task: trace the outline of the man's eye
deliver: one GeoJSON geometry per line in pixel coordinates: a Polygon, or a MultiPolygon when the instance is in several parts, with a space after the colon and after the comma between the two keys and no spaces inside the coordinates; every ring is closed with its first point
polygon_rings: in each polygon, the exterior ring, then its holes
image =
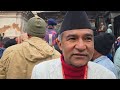
{"type": "Polygon", "coordinates": [[[75,38],[71,38],[73,37],[66,39],[69,41],[75,41],[77,39],[75,38]]]}
{"type": "Polygon", "coordinates": [[[75,40],[75,38],[69,38],[69,40],[75,40]]]}
{"type": "Polygon", "coordinates": [[[92,37],[86,37],[85,40],[92,40],[92,37]]]}

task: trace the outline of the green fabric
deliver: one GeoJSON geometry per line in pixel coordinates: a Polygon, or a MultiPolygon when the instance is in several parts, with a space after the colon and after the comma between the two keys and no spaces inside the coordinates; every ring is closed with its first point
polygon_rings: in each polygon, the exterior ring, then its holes
{"type": "Polygon", "coordinates": [[[46,28],[47,23],[46,25],[46,23],[42,18],[38,17],[31,17],[33,18],[29,19],[27,25],[25,29],[29,35],[35,36],[38,37],[44,37],[46,28]]]}

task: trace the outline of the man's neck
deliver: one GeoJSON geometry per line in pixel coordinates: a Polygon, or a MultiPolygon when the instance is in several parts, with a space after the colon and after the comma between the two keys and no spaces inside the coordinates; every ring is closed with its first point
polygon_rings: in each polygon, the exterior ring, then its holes
{"type": "Polygon", "coordinates": [[[96,59],[101,56],[103,55],[99,53],[95,53],[93,56],[92,60],[94,61],[96,59]]]}

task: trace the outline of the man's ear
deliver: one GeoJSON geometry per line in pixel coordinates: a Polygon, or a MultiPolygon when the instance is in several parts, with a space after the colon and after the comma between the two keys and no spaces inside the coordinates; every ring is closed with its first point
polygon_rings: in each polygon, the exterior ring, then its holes
{"type": "Polygon", "coordinates": [[[61,45],[61,43],[58,39],[57,37],[56,40],[58,46],[60,50],[62,50],[61,45]]]}

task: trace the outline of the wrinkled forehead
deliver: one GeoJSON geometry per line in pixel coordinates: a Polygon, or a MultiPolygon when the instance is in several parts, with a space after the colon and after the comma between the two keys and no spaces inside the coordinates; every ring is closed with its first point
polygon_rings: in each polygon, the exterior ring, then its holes
{"type": "Polygon", "coordinates": [[[75,34],[79,34],[84,35],[85,34],[89,34],[93,35],[93,30],[89,29],[76,29],[72,30],[68,30],[63,32],[64,35],[75,34]]]}

